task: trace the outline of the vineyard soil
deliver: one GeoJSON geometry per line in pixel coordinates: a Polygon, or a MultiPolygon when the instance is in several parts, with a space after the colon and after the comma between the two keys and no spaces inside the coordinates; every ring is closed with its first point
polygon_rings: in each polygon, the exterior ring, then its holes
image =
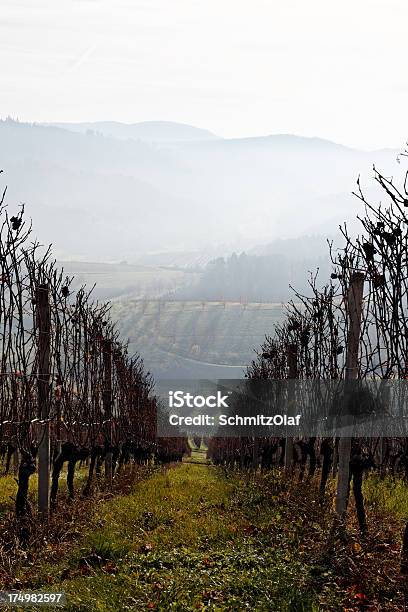
{"type": "Polygon", "coordinates": [[[37,589],[62,589],[66,591],[70,610],[94,611],[149,610],[242,610],[277,611],[402,610],[402,595],[398,582],[398,559],[402,518],[408,507],[408,498],[403,488],[387,480],[365,483],[368,506],[369,536],[362,540],[351,518],[348,541],[330,540],[330,527],[333,515],[330,504],[320,506],[317,501],[318,482],[285,483],[279,473],[253,475],[227,471],[208,465],[203,450],[195,451],[190,459],[178,467],[157,471],[133,486],[131,492],[111,499],[100,499],[68,547],[48,544],[39,564],[30,563],[30,554],[20,567],[15,586],[37,589]],[[394,497],[392,490],[401,491],[394,497]]]}

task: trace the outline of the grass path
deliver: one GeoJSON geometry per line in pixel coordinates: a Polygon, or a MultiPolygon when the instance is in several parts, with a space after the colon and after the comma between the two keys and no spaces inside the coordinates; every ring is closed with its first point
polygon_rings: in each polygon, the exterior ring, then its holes
{"type": "Polygon", "coordinates": [[[332,537],[334,481],[330,481],[327,499],[323,504],[318,501],[319,478],[289,481],[279,469],[264,473],[232,472],[209,465],[203,452],[195,452],[184,463],[169,469],[130,467],[116,477],[112,494],[97,488],[91,498],[67,502],[63,482],[58,515],[52,516],[48,527],[32,524],[32,541],[29,549],[16,548],[14,557],[6,553],[14,530],[9,531],[12,479],[4,479],[0,508],[6,540],[1,545],[0,583],[1,589],[46,590],[65,590],[68,601],[67,610],[113,612],[133,610],[188,611],[195,610],[281,612],[375,612],[399,612],[404,610],[404,588],[399,575],[401,537],[408,514],[408,490],[404,482],[391,477],[380,479],[374,474],[366,478],[364,488],[367,505],[368,533],[363,539],[359,533],[354,510],[350,502],[347,538],[332,537]]]}
{"type": "MultiPolygon", "coordinates": [[[[0,589],[47,590],[65,590],[68,597],[68,610],[114,612],[133,610],[188,611],[192,610],[294,612],[338,612],[342,611],[395,612],[404,610],[404,585],[399,574],[401,538],[408,515],[408,487],[398,478],[368,475],[364,484],[369,530],[364,538],[360,536],[352,501],[349,510],[347,538],[332,536],[335,481],[329,481],[327,500],[321,504],[318,498],[319,478],[289,481],[280,470],[256,474],[225,470],[209,465],[203,452],[195,452],[182,464],[170,469],[130,467],[116,476],[112,493],[96,486],[93,496],[85,499],[80,496],[82,473],[77,478],[78,495],[73,503],[67,500],[63,478],[58,511],[46,526],[32,521],[30,548],[15,547],[12,505],[14,482],[12,477],[1,479],[0,511],[2,535],[0,546],[0,589]]],[[[35,505],[35,480],[33,476],[30,502],[35,505]]]]}
{"type": "MultiPolygon", "coordinates": [[[[215,467],[186,463],[176,468],[154,474],[151,478],[137,484],[131,494],[103,502],[97,510],[92,526],[63,558],[41,568],[38,586],[63,589],[67,592],[69,610],[114,612],[124,610],[208,610],[311,611],[328,609],[317,604],[317,595],[307,587],[309,569],[299,559],[296,543],[268,492],[264,499],[259,488],[234,477],[228,478],[215,467]]],[[[203,455],[195,453],[192,458],[193,462],[204,463],[203,455]]]]}

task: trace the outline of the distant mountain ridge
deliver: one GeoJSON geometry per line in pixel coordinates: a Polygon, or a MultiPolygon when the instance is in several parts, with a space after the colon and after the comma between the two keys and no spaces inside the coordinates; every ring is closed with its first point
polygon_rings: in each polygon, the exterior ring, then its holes
{"type": "Polygon", "coordinates": [[[237,252],[248,251],[258,245],[266,245],[279,238],[294,238],[304,235],[334,235],[340,222],[353,220],[361,210],[361,203],[352,194],[358,174],[374,203],[376,196],[371,179],[373,162],[388,175],[405,172],[403,166],[395,163],[397,151],[387,150],[368,152],[360,151],[318,139],[281,135],[244,139],[212,138],[162,143],[108,136],[94,130],[83,133],[61,128],[6,120],[0,122],[0,169],[5,170],[0,179],[0,188],[8,185],[8,201],[13,210],[21,203],[26,203],[27,215],[34,219],[34,232],[42,243],[55,242],[57,256],[62,259],[81,259],[91,261],[140,261],[147,253],[223,252],[222,245],[232,245],[237,252]]]}
{"type": "MultiPolygon", "coordinates": [[[[275,147],[282,148],[289,147],[293,148],[295,146],[299,147],[327,149],[333,149],[358,152],[359,150],[352,147],[323,138],[311,136],[303,136],[295,134],[283,133],[274,133],[258,136],[237,137],[217,139],[210,139],[204,143],[208,147],[214,146],[219,147],[249,146],[250,147],[275,147]]],[[[195,145],[193,140],[190,145],[195,145]]]]}
{"type": "Polygon", "coordinates": [[[123,140],[131,139],[149,142],[167,143],[168,142],[190,142],[212,140],[220,138],[208,130],[195,127],[188,124],[166,121],[148,121],[129,124],[113,121],[98,121],[100,122],[60,123],[43,124],[46,125],[84,134],[90,131],[102,134],[102,135],[123,140]]]}

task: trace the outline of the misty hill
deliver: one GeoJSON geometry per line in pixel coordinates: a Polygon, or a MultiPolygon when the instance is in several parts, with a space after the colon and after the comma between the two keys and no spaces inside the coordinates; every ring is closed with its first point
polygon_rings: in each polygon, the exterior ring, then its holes
{"type": "Polygon", "coordinates": [[[27,124],[7,120],[0,122],[0,167],[5,171],[0,181],[9,186],[8,202],[12,208],[24,201],[27,206],[27,212],[35,221],[35,232],[43,243],[55,242],[57,256],[62,259],[81,259],[91,261],[140,261],[142,256],[154,253],[166,253],[199,252],[223,255],[249,250],[262,243],[266,244],[278,238],[291,238],[307,234],[333,234],[344,219],[352,219],[362,208],[350,194],[358,174],[362,174],[362,182],[371,176],[373,161],[389,174],[404,170],[395,164],[396,151],[362,152],[325,141],[284,135],[230,140],[217,138],[161,145],[156,142],[114,138],[94,132],[80,133],[61,128],[27,124]]]}
{"type": "Polygon", "coordinates": [[[107,300],[122,299],[139,299],[156,298],[175,292],[178,288],[187,286],[195,281],[197,274],[182,270],[173,270],[152,266],[131,265],[123,262],[117,264],[69,261],[57,261],[58,265],[68,277],[73,277],[72,288],[78,289],[85,284],[89,289],[94,287],[92,294],[95,299],[107,300]]]}
{"type": "Polygon", "coordinates": [[[90,287],[96,284],[93,295],[99,299],[144,299],[159,298],[176,300],[233,301],[243,302],[258,301],[284,302],[293,297],[290,285],[302,292],[307,292],[308,286],[309,272],[315,273],[318,267],[322,284],[329,278],[330,270],[329,251],[326,238],[321,236],[305,236],[295,239],[277,240],[270,244],[255,247],[251,253],[232,254],[226,257],[210,257],[211,253],[207,252],[209,259],[204,259],[204,253],[192,252],[159,254],[144,257],[144,264],[110,263],[75,261],[62,261],[58,262],[68,276],[74,276],[73,286],[77,288],[85,284],[90,287]],[[160,261],[167,257],[171,261],[171,265],[165,265],[160,261]]]}
{"type": "Polygon", "coordinates": [[[109,137],[125,140],[130,139],[139,140],[147,142],[170,143],[211,140],[219,137],[207,130],[202,129],[186,124],[174,122],[162,121],[150,121],[128,124],[111,121],[102,121],[98,122],[66,123],[60,123],[44,124],[80,133],[94,132],[109,137]]]}
{"type": "Polygon", "coordinates": [[[283,313],[283,305],[270,303],[259,303],[243,304],[235,302],[225,302],[146,300],[115,301],[112,310],[112,317],[117,320],[122,335],[130,340],[129,347],[130,352],[142,352],[147,369],[152,372],[156,380],[162,378],[242,378],[244,369],[254,356],[254,348],[258,348],[267,333],[272,332],[274,324],[282,319],[283,313]]]}
{"type": "Polygon", "coordinates": [[[248,254],[242,253],[238,255],[234,252],[229,258],[220,257],[208,263],[198,282],[187,286],[182,286],[173,293],[177,299],[254,301],[264,301],[285,302],[294,297],[290,285],[301,293],[307,293],[309,288],[310,272],[315,273],[318,268],[322,284],[328,280],[330,273],[330,262],[327,250],[317,241],[315,249],[308,254],[302,253],[301,248],[297,248],[299,240],[302,247],[302,239],[281,242],[287,247],[286,242],[292,244],[292,253],[278,252],[261,255],[248,254]]]}
{"type": "Polygon", "coordinates": [[[286,239],[278,238],[269,243],[255,246],[248,254],[253,255],[263,256],[278,255],[286,257],[291,261],[296,262],[307,259],[309,261],[314,259],[319,260],[323,257],[327,259],[329,255],[329,243],[334,242],[339,243],[339,236],[333,232],[333,235],[321,235],[317,234],[286,239]]]}

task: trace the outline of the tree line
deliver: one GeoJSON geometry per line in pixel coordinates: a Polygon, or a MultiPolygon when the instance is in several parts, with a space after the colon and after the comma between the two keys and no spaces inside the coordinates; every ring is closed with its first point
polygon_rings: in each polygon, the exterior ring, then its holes
{"type": "Polygon", "coordinates": [[[256,255],[243,252],[239,254],[235,253],[228,257],[220,257],[207,264],[198,282],[189,287],[179,289],[175,293],[176,299],[187,299],[265,302],[286,302],[290,296],[290,285],[294,285],[301,291],[305,291],[307,287],[307,280],[304,273],[317,266],[322,269],[322,273],[328,270],[328,264],[326,258],[317,256],[309,257],[302,256],[294,258],[289,257],[285,254],[277,254],[256,255]]]}

